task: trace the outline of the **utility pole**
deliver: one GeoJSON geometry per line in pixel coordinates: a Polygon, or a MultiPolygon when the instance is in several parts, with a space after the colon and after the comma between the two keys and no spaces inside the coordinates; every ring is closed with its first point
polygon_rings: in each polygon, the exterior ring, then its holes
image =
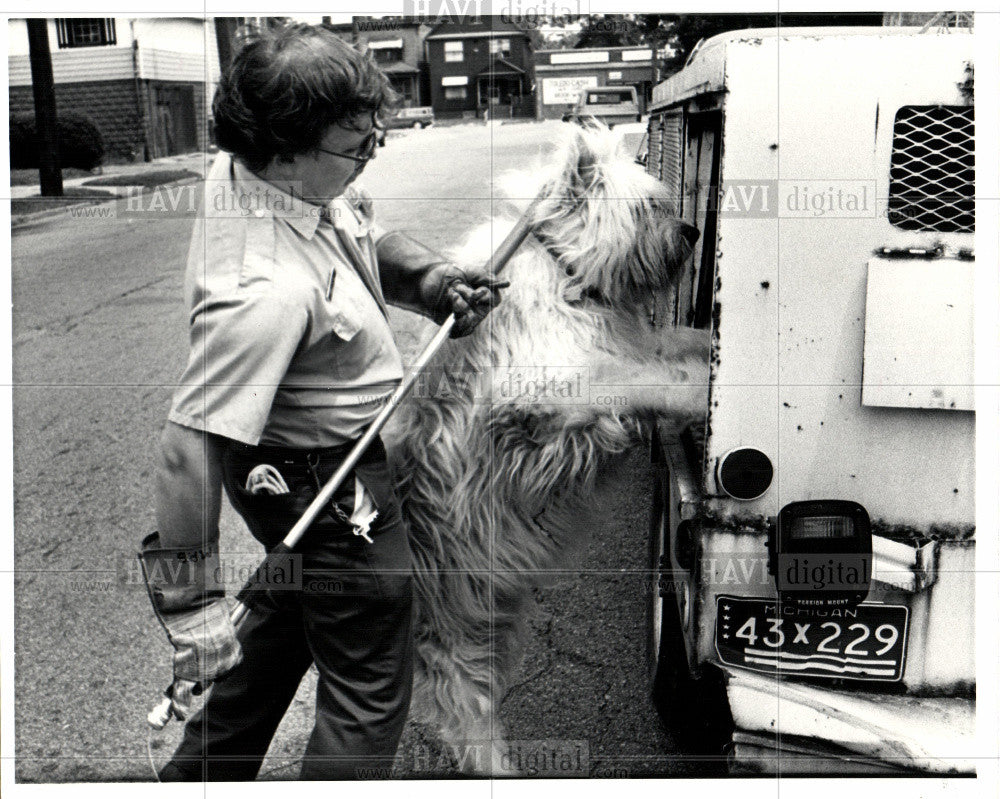
{"type": "Polygon", "coordinates": [[[227,74],[233,55],[233,44],[236,32],[243,22],[243,18],[233,17],[216,17],[214,21],[216,40],[222,74],[227,74]]]}
{"type": "Polygon", "coordinates": [[[40,186],[42,196],[63,197],[62,175],[58,149],[58,137],[56,103],[51,57],[46,19],[35,18],[26,20],[29,44],[29,52],[35,112],[35,124],[38,144],[40,186]]]}

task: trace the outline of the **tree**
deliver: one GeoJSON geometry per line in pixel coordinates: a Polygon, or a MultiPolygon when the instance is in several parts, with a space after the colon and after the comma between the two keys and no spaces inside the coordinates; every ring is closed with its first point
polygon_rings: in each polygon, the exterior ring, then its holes
{"type": "Polygon", "coordinates": [[[588,16],[571,46],[578,48],[648,45],[655,47],[660,57],[661,74],[668,75],[678,70],[699,40],[727,31],[755,27],[771,28],[777,24],[778,15],[758,13],[754,14],[718,14],[696,15],[656,14],[597,14],[588,16]]]}
{"type": "Polygon", "coordinates": [[[554,49],[613,47],[644,45],[655,47],[659,58],[660,74],[665,77],[679,70],[699,41],[728,31],[750,28],[761,28],[860,25],[881,25],[883,14],[879,13],[803,13],[791,14],[759,13],[734,13],[730,14],[597,14],[584,17],[579,31],[569,30],[559,36],[556,29],[547,39],[545,46],[554,49]]]}
{"type": "Polygon", "coordinates": [[[547,41],[538,26],[527,26],[525,29],[529,39],[529,44],[532,52],[554,46],[547,41]]]}
{"type": "Polygon", "coordinates": [[[743,14],[730,14],[682,15],[659,15],[664,26],[669,32],[667,40],[672,52],[665,58],[663,65],[665,76],[678,71],[684,64],[693,49],[699,41],[727,31],[755,28],[773,28],[777,26],[779,18],[777,14],[757,13],[743,14]]]}
{"type": "Polygon", "coordinates": [[[642,32],[634,14],[596,14],[587,16],[572,47],[580,48],[617,47],[637,45],[645,43],[642,38],[642,32]]]}

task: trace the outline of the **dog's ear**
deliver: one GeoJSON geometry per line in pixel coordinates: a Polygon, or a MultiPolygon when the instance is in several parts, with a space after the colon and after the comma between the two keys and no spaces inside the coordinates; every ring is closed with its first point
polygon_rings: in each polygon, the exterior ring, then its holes
{"type": "Polygon", "coordinates": [[[672,240],[679,253],[678,265],[683,264],[692,254],[701,233],[698,228],[681,220],[675,220],[670,227],[668,235],[672,240]]]}
{"type": "Polygon", "coordinates": [[[579,153],[578,161],[576,166],[575,173],[582,183],[584,190],[592,186],[597,172],[597,158],[593,151],[588,149],[581,149],[579,153]]]}
{"type": "Polygon", "coordinates": [[[576,128],[573,147],[574,163],[569,164],[570,172],[570,189],[577,196],[581,196],[592,188],[597,172],[598,155],[595,151],[590,141],[591,131],[581,125],[576,128]]]}

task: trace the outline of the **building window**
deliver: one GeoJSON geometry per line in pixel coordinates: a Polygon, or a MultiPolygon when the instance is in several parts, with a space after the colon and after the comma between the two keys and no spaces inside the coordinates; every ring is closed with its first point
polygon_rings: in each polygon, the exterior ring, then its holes
{"type": "Polygon", "coordinates": [[[112,45],[116,44],[115,22],[113,18],[63,18],[56,19],[57,39],[59,49],[68,48],[112,45]]]}
{"type": "Polygon", "coordinates": [[[459,87],[446,87],[444,90],[444,96],[446,100],[463,100],[467,99],[467,90],[465,86],[461,86],[459,87]]]}
{"type": "Polygon", "coordinates": [[[490,40],[490,53],[493,55],[498,55],[502,57],[506,57],[510,56],[511,47],[509,38],[494,38],[490,40]]]}
{"type": "Polygon", "coordinates": [[[905,230],[935,232],[975,232],[975,190],[974,119],[972,106],[903,106],[898,110],[894,123],[888,206],[888,217],[891,224],[905,230]]]}
{"type": "Polygon", "coordinates": [[[402,61],[402,48],[379,48],[371,51],[374,55],[375,62],[381,64],[396,63],[402,61]]]}
{"type": "Polygon", "coordinates": [[[446,41],[444,44],[445,62],[460,62],[464,60],[463,41],[459,40],[460,41],[446,41]]]}
{"type": "Polygon", "coordinates": [[[415,79],[410,77],[405,77],[397,79],[392,79],[391,82],[393,87],[400,95],[402,99],[402,107],[409,107],[413,105],[415,84],[415,79]]]}

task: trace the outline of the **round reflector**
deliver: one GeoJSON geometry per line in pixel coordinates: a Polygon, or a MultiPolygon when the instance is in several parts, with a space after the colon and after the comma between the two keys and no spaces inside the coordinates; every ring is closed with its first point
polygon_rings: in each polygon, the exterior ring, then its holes
{"type": "Polygon", "coordinates": [[[760,497],[766,492],[772,482],[774,471],[769,459],[762,451],[749,447],[742,447],[731,450],[720,458],[717,468],[717,482],[724,493],[737,500],[752,500],[760,497]]]}

